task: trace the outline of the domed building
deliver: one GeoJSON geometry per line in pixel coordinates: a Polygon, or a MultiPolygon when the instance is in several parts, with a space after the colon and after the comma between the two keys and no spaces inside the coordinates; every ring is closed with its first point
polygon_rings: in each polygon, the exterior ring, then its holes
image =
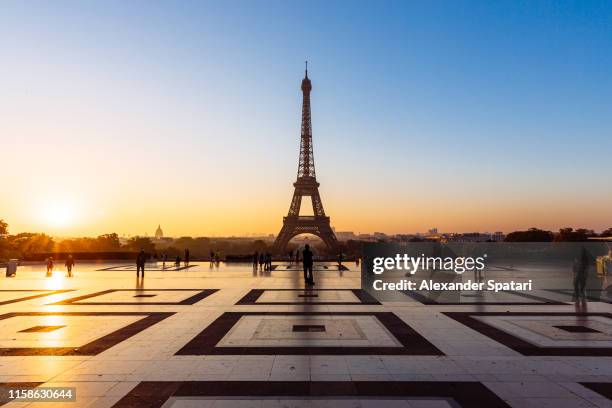
{"type": "Polygon", "coordinates": [[[160,240],[164,238],[163,232],[160,225],[159,224],[155,232],[155,239],[160,240]]]}

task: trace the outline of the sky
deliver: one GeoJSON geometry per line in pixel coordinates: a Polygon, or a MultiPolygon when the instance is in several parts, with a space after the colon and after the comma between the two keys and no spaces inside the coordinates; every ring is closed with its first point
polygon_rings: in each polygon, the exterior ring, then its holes
{"type": "Polygon", "coordinates": [[[124,235],[152,234],[159,223],[167,236],[214,236],[277,233],[288,210],[297,173],[304,60],[309,60],[315,165],[325,211],[337,231],[409,233],[436,227],[441,231],[508,231],[536,227],[554,230],[567,226],[601,230],[612,227],[612,3],[608,1],[250,1],[38,1],[3,1],[0,13],[0,127],[1,177],[0,218],[8,222],[11,233],[34,231],[63,236],[95,235],[114,232],[124,235]]]}

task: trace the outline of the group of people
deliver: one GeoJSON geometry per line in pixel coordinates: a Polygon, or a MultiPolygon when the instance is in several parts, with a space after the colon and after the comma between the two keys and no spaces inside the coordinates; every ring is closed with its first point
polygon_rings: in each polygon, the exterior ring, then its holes
{"type": "MultiPolygon", "coordinates": [[[[67,258],[64,264],[66,268],[67,273],[66,277],[73,277],[72,270],[73,266],[74,268],[75,262],[73,257],[70,253],[67,258]]],[[[46,266],[46,277],[52,277],[54,265],[54,259],[53,257],[49,257],[45,260],[46,266]]]]}
{"type": "MultiPolygon", "coordinates": [[[[303,266],[304,276],[304,281],[306,286],[314,286],[313,269],[313,253],[308,244],[307,243],[301,253],[301,258],[303,266]]],[[[253,255],[252,258],[253,271],[261,270],[264,271],[272,271],[272,256],[270,252],[262,252],[260,253],[256,251],[253,255]]],[[[295,250],[295,258],[293,256],[293,251],[289,251],[289,260],[290,264],[294,261],[299,264],[300,258],[300,250],[295,250]]]]}
{"type": "Polygon", "coordinates": [[[259,253],[256,251],[253,255],[252,259],[253,269],[255,271],[257,271],[259,265],[259,270],[266,271],[272,271],[272,256],[270,252],[265,253],[263,252],[259,253]]]}
{"type": "Polygon", "coordinates": [[[300,260],[300,252],[297,248],[295,252],[295,257],[293,251],[289,251],[288,253],[289,265],[293,265],[291,264],[295,261],[296,264],[299,264],[300,260]]]}
{"type": "MultiPolygon", "coordinates": [[[[190,262],[190,253],[189,249],[184,249],[184,257],[185,258],[181,259],[180,255],[177,255],[174,260],[174,264],[176,267],[180,267],[182,261],[187,268],[190,262]]],[[[166,264],[168,261],[168,256],[166,253],[162,253],[159,259],[157,253],[154,253],[153,258],[156,262],[161,259],[162,265],[162,269],[166,269],[166,264]]],[[[141,255],[140,252],[138,257],[137,255],[137,267],[138,265],[139,257],[141,255]]],[[[146,263],[147,255],[145,252],[144,257],[145,256],[144,262],[146,263]]],[[[141,249],[141,254],[145,251],[141,249]]],[[[142,265],[142,260],[140,262],[142,265]]]]}
{"type": "MultiPolygon", "coordinates": [[[[138,278],[142,272],[142,277],[144,277],[144,273],[146,262],[149,256],[142,248],[141,251],[137,255],[136,259],[137,273],[138,278]]],[[[187,268],[190,263],[190,253],[189,249],[184,249],[184,256],[183,260],[178,254],[176,257],[174,263],[175,267],[180,267],[182,261],[187,268]]],[[[164,253],[161,255],[162,269],[165,269],[168,258],[167,254],[164,253]]],[[[153,257],[156,261],[159,259],[156,252],[153,257]]]]}

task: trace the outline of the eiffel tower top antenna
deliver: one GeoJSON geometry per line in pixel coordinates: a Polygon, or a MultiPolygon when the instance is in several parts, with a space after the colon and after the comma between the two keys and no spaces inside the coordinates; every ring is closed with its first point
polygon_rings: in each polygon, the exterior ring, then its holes
{"type": "Polygon", "coordinates": [[[308,78],[308,62],[306,59],[305,64],[305,78],[308,78]]]}

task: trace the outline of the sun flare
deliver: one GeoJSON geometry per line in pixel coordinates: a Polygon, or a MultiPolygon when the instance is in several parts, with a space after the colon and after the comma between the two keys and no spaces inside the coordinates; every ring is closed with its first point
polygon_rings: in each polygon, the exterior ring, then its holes
{"type": "Polygon", "coordinates": [[[62,201],[55,199],[48,202],[40,209],[41,220],[48,226],[59,228],[65,228],[73,225],[77,217],[77,208],[73,203],[66,201],[62,201]]]}

